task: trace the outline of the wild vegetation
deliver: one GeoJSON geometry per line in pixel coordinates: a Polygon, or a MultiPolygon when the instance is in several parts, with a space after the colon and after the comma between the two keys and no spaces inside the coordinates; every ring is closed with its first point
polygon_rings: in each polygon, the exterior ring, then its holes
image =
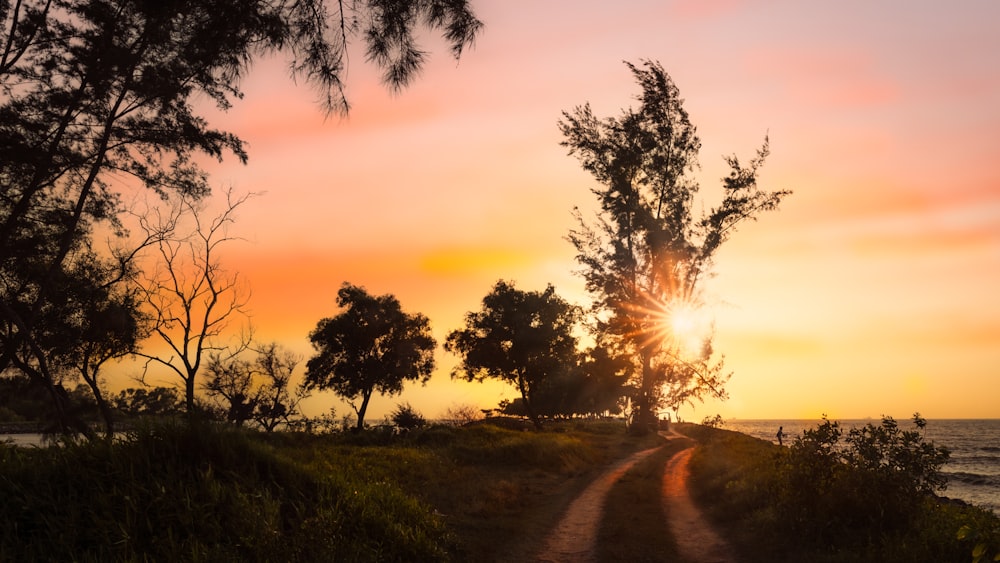
{"type": "Polygon", "coordinates": [[[0,277],[0,374],[22,374],[45,393],[54,430],[94,436],[93,427],[76,417],[77,406],[65,385],[82,378],[104,418],[106,436],[114,432],[102,367],[119,358],[139,355],[176,373],[183,384],[186,413],[193,417],[200,411],[194,397],[204,354],[226,348],[222,330],[247,302],[237,277],[220,266],[217,247],[232,237],[225,232],[234,211],[248,197],[227,193],[227,210],[217,217],[204,216],[204,203],[212,192],[202,159],[249,158],[243,141],[232,133],[213,128],[199,112],[204,101],[226,111],[242,96],[240,80],[260,57],[285,54],[291,76],[316,88],[324,112],[347,112],[345,85],[349,46],[361,46],[390,89],[402,88],[418,74],[427,56],[418,43],[423,31],[440,32],[454,57],[470,46],[482,27],[466,1],[283,1],[181,0],[174,2],[136,2],[129,0],[0,0],[0,277]],[[154,334],[170,349],[163,357],[139,345],[154,334]]]}
{"type": "Polygon", "coordinates": [[[984,554],[997,554],[996,530],[1000,530],[1000,519],[990,511],[939,497],[945,482],[939,468],[948,459],[946,450],[924,441],[920,431],[924,421],[915,415],[915,430],[902,430],[893,418],[850,430],[845,437],[838,423],[827,420],[795,439],[789,447],[782,447],[735,432],[705,426],[685,425],[682,431],[696,438],[700,444],[691,461],[693,492],[712,520],[728,533],[744,561],[912,562],[970,561],[974,551],[984,554]]]}
{"type": "Polygon", "coordinates": [[[116,442],[92,441],[39,449],[0,446],[0,516],[6,524],[0,534],[0,551],[5,559],[22,560],[401,561],[513,561],[530,554],[577,491],[605,463],[651,445],[653,438],[627,438],[623,422],[566,423],[557,431],[534,433],[488,424],[418,427],[403,435],[380,431],[320,435],[248,432],[225,426],[168,425],[143,428],[116,442]]]}
{"type": "MultiPolygon", "coordinates": [[[[7,524],[0,533],[0,553],[13,560],[183,560],[522,561],[538,551],[545,538],[574,497],[612,461],[665,442],[657,436],[627,434],[624,421],[563,421],[540,432],[525,432],[531,423],[514,419],[493,419],[465,426],[419,425],[402,434],[385,429],[327,434],[249,432],[225,425],[191,427],[187,424],[142,427],[117,442],[88,441],[38,449],[0,446],[0,517],[7,524]]],[[[836,460],[827,456],[835,427],[830,423],[806,434],[787,449],[731,431],[689,424],[678,428],[699,441],[691,466],[694,497],[734,545],[742,561],[947,561],[992,560],[999,549],[1000,518],[983,509],[945,501],[927,492],[924,485],[933,486],[940,449],[902,436],[885,424],[859,430],[854,444],[842,444],[836,460]],[[896,454],[915,453],[904,465],[910,469],[889,476],[850,457],[878,443],[897,445],[896,454]],[[803,474],[832,476],[811,488],[795,488],[803,474]]],[[[660,561],[676,556],[676,544],[667,531],[661,495],[663,468],[669,457],[688,444],[675,439],[627,472],[610,492],[597,540],[598,554],[605,560],[660,561]]],[[[888,448],[881,460],[896,459],[888,448]]]]}

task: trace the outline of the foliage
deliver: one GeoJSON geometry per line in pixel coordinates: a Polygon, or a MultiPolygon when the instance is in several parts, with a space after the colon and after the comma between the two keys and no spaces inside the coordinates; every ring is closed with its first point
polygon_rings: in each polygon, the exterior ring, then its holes
{"type": "Polygon", "coordinates": [[[291,424],[299,415],[299,403],[309,395],[303,387],[292,387],[291,382],[292,373],[299,362],[299,358],[276,343],[255,346],[256,356],[250,361],[241,357],[223,358],[218,355],[211,355],[207,368],[208,372],[204,388],[209,395],[220,403],[226,414],[224,419],[239,426],[251,421],[264,430],[271,432],[280,424],[291,424]]]}
{"type": "Polygon", "coordinates": [[[713,428],[720,428],[725,425],[725,421],[720,414],[716,414],[713,416],[707,416],[702,419],[701,425],[713,428]]]}
{"type": "MultiPolygon", "coordinates": [[[[247,2],[240,0],[182,0],[166,2],[135,2],[123,0],[5,0],[0,3],[0,187],[0,328],[0,372],[12,368],[36,380],[48,393],[56,426],[63,432],[88,430],[72,417],[61,380],[67,363],[55,352],[77,350],[73,368],[81,367],[99,405],[104,409],[97,369],[107,354],[127,353],[133,337],[119,307],[114,325],[94,321],[106,313],[87,308],[111,300],[135,312],[119,285],[135,273],[139,250],[158,239],[127,240],[125,203],[141,185],[159,197],[181,196],[195,202],[210,192],[207,175],[200,163],[205,156],[221,160],[226,153],[246,162],[245,144],[233,134],[213,128],[196,110],[196,102],[208,100],[224,111],[241,96],[240,80],[256,59],[282,52],[288,54],[290,74],[316,87],[326,112],[347,112],[344,84],[349,44],[360,41],[392,90],[406,85],[422,67],[425,56],[415,41],[421,27],[441,32],[456,58],[471,43],[481,27],[465,0],[439,2],[361,0],[354,2],[247,2]],[[96,247],[95,232],[113,240],[106,251],[96,247]],[[83,298],[103,292],[109,295],[97,299],[83,298]]],[[[187,407],[193,408],[193,384],[187,388],[187,407]]],[[[180,374],[193,381],[193,371],[180,374]]]]}
{"type": "Polygon", "coordinates": [[[376,390],[381,394],[393,395],[401,393],[404,381],[418,380],[425,383],[433,370],[436,341],[432,336],[429,321],[425,315],[404,313],[397,299],[393,295],[372,296],[362,288],[345,282],[337,293],[337,305],[343,309],[337,316],[321,319],[308,337],[317,353],[307,361],[305,383],[306,389],[332,389],[339,395],[351,401],[357,415],[357,430],[364,428],[364,417],[372,395],[376,390]],[[355,399],[360,399],[360,405],[354,405],[355,399]]]}
{"type": "Polygon", "coordinates": [[[976,522],[962,525],[955,536],[964,543],[971,544],[972,563],[980,563],[986,561],[1000,561],[1000,519],[995,518],[991,520],[982,519],[976,522]]]}
{"type": "Polygon", "coordinates": [[[940,465],[946,457],[943,449],[923,441],[920,431],[923,420],[915,416],[916,430],[903,432],[890,417],[845,433],[836,421],[825,420],[815,428],[806,431],[787,448],[734,432],[686,424],[678,425],[680,431],[697,439],[701,445],[692,458],[690,483],[695,497],[749,561],[894,562],[966,561],[978,544],[971,537],[972,530],[1000,529],[1000,519],[985,509],[943,501],[932,494],[941,482],[940,465]],[[965,542],[955,538],[960,528],[970,531],[965,542]]]}
{"type": "Polygon", "coordinates": [[[149,388],[128,388],[119,392],[112,401],[114,408],[125,416],[132,418],[147,416],[155,417],[173,415],[182,412],[183,406],[182,399],[176,388],[162,387],[151,387],[149,388]]]}
{"type": "Polygon", "coordinates": [[[563,375],[577,363],[576,339],[573,330],[579,318],[578,310],[556,294],[554,287],[550,285],[543,291],[525,291],[517,289],[513,284],[500,279],[483,299],[481,310],[466,313],[465,328],[450,331],[445,342],[445,349],[460,356],[461,361],[452,373],[452,377],[463,377],[469,381],[493,378],[508,382],[518,389],[527,415],[536,427],[540,427],[541,411],[536,403],[542,390],[550,380],[563,375]]]}
{"type": "Polygon", "coordinates": [[[871,423],[849,431],[844,444],[839,443],[842,433],[839,424],[825,419],[816,429],[807,430],[791,444],[783,469],[789,485],[782,492],[780,498],[795,529],[824,538],[852,530],[871,530],[880,533],[907,527],[925,497],[945,487],[946,480],[939,470],[948,458],[948,451],[924,441],[921,432],[927,422],[917,414],[913,418],[915,430],[903,431],[892,417],[884,417],[878,426],[871,423]],[[816,521],[815,514],[825,514],[822,524],[816,521]]]}
{"type": "Polygon", "coordinates": [[[481,420],[485,417],[484,411],[471,404],[460,404],[456,403],[447,408],[444,416],[445,420],[457,425],[462,425],[467,424],[481,420]]]}
{"type": "Polygon", "coordinates": [[[445,560],[448,541],[442,520],[426,506],[391,484],[368,482],[351,474],[321,472],[296,463],[247,435],[199,426],[188,428],[152,427],[118,443],[102,442],[32,450],[0,447],[0,496],[8,500],[0,508],[6,526],[0,536],[0,551],[10,560],[50,560],[377,561],[445,560]]]}
{"type": "Polygon", "coordinates": [[[608,463],[655,444],[650,440],[625,436],[623,423],[553,423],[553,432],[521,432],[478,423],[467,427],[430,426],[402,435],[379,436],[380,442],[367,442],[369,432],[314,435],[303,433],[247,433],[225,426],[149,426],[117,442],[96,442],[41,449],[0,449],[0,516],[7,525],[0,532],[0,553],[10,560],[149,561],[527,561],[578,491],[608,463]]]}
{"type": "Polygon", "coordinates": [[[757,187],[758,171],[768,153],[767,141],[746,167],[734,156],[726,158],[732,172],[723,181],[723,203],[696,218],[692,209],[698,185],[693,176],[701,143],[682,103],[677,87],[658,63],[645,60],[643,69],[626,62],[642,89],[639,109],[626,109],[620,118],[598,119],[588,104],[564,113],[559,126],[565,138],[563,142],[601,186],[593,189],[601,208],[593,224],[577,213],[579,228],[569,233],[589,292],[594,296],[595,337],[612,345],[616,353],[630,361],[635,379],[632,398],[639,429],[654,427],[659,407],[676,407],[707,395],[723,397],[727,375],[722,372],[721,362],[712,363],[711,334],[704,334],[699,345],[690,345],[678,329],[680,318],[701,307],[700,286],[710,271],[715,252],[743,221],[755,219],[758,213],[776,208],[787,192],[765,192],[757,187]]]}
{"type": "Polygon", "coordinates": [[[426,419],[408,403],[404,403],[398,405],[391,415],[390,418],[395,426],[405,431],[408,431],[425,426],[427,423],[426,419]]]}

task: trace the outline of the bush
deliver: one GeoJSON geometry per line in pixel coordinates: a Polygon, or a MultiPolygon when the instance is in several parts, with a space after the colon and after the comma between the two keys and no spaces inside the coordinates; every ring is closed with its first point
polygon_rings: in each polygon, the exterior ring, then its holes
{"type": "Polygon", "coordinates": [[[924,500],[934,492],[944,488],[946,481],[940,470],[949,457],[947,450],[925,442],[921,433],[926,423],[917,413],[913,418],[915,430],[903,431],[892,417],[883,417],[880,426],[869,423],[863,427],[851,429],[842,445],[839,441],[843,434],[839,424],[825,419],[816,429],[808,430],[793,442],[784,463],[784,474],[787,481],[780,498],[795,530],[812,534],[825,541],[836,535],[862,530],[879,533],[907,528],[924,500]]]}
{"type": "Polygon", "coordinates": [[[1000,550],[1000,518],[984,508],[944,501],[930,494],[944,484],[940,470],[948,453],[922,440],[923,419],[916,415],[914,431],[902,431],[891,418],[844,433],[838,422],[825,420],[816,428],[806,431],[787,448],[737,433],[695,425],[680,425],[679,431],[701,442],[691,461],[693,495],[747,561],[842,563],[878,561],[889,562],[990,561],[1000,550]]]}
{"type": "Polygon", "coordinates": [[[407,431],[422,427],[426,425],[426,419],[408,403],[404,403],[397,406],[396,410],[391,414],[391,421],[400,429],[407,431]]]}

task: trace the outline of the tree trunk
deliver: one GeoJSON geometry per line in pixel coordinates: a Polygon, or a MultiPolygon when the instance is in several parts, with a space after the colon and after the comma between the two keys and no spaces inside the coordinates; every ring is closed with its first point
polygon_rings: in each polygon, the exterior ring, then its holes
{"type": "Polygon", "coordinates": [[[360,408],[356,409],[356,412],[358,416],[356,431],[361,432],[364,428],[364,419],[365,415],[373,390],[368,390],[363,393],[363,399],[360,408]]]}
{"type": "Polygon", "coordinates": [[[637,411],[631,432],[637,435],[644,435],[650,432],[656,432],[658,424],[655,406],[655,388],[656,384],[651,363],[651,357],[647,350],[640,351],[642,366],[642,379],[640,385],[640,391],[636,407],[637,411]]]}
{"type": "Polygon", "coordinates": [[[541,422],[534,408],[533,402],[529,399],[530,391],[523,375],[519,375],[518,380],[518,385],[527,414],[534,426],[536,431],[541,430],[542,427],[541,422]]]}

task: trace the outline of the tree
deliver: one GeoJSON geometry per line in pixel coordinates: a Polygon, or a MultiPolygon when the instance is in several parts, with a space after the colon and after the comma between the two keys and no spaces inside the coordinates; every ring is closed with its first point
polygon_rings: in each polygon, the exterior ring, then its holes
{"type": "Polygon", "coordinates": [[[546,381],[574,369],[577,362],[577,340],[572,331],[580,318],[578,309],[558,296],[551,284],[543,291],[521,291],[511,283],[500,280],[483,300],[481,310],[465,314],[465,329],[455,330],[448,334],[444,349],[460,356],[462,362],[454,369],[453,377],[463,377],[469,381],[493,378],[508,382],[518,388],[527,414],[537,429],[541,426],[540,413],[536,407],[537,396],[546,381]]]}
{"type": "Polygon", "coordinates": [[[0,372],[13,365],[48,388],[62,430],[71,427],[64,398],[39,339],[54,301],[59,301],[62,277],[75,271],[71,264],[80,248],[89,247],[95,227],[121,236],[122,194],[142,185],[163,197],[175,193],[195,200],[209,193],[207,177],[197,161],[204,156],[219,159],[230,153],[245,162],[247,155],[242,141],[232,133],[214,129],[195,111],[194,100],[208,99],[224,110],[241,97],[240,79],[258,57],[279,52],[290,54],[289,72],[316,87],[326,112],[347,112],[348,103],[344,93],[348,45],[360,39],[390,89],[402,88],[417,74],[426,56],[414,40],[420,26],[442,32],[456,58],[472,43],[481,26],[465,0],[353,0],[349,2],[253,0],[179,0],[159,3],[119,0],[0,0],[0,276],[5,280],[0,289],[0,372]]]}
{"type": "Polygon", "coordinates": [[[631,359],[636,377],[633,405],[640,430],[655,423],[665,383],[691,376],[678,390],[691,396],[724,396],[725,377],[717,364],[708,370],[689,359],[681,338],[671,325],[673,317],[701,305],[700,288],[716,252],[742,222],[755,219],[760,212],[774,209],[788,192],[760,190],[757,185],[758,170],[768,153],[768,140],[746,167],[734,155],[726,159],[732,171],[723,180],[723,203],[696,218],[691,208],[699,186],[693,176],[701,143],[684,107],[677,88],[659,63],[644,60],[642,68],[626,63],[642,89],[638,109],[625,109],[620,118],[598,119],[587,104],[564,114],[559,126],[570,154],[575,155],[601,186],[593,189],[601,207],[594,222],[588,222],[577,209],[578,228],[571,231],[568,238],[576,250],[588,291],[593,295],[596,333],[612,342],[620,354],[631,359]]]}
{"type": "MultiPolygon", "coordinates": [[[[107,437],[113,436],[113,413],[103,390],[101,368],[108,362],[133,353],[145,332],[145,324],[136,293],[129,285],[136,272],[127,259],[104,259],[87,244],[79,244],[60,268],[45,273],[46,281],[55,292],[45,303],[33,302],[42,269],[34,254],[20,256],[14,262],[20,266],[6,278],[4,306],[26,312],[37,306],[33,324],[22,323],[10,324],[10,318],[0,315],[0,340],[5,358],[2,362],[27,375],[48,392],[52,405],[50,411],[51,429],[62,432],[74,431],[92,437],[91,427],[71,414],[76,410],[63,386],[67,381],[82,377],[101,415],[107,437]]],[[[45,245],[39,240],[39,249],[45,245]]]]}
{"type": "Polygon", "coordinates": [[[252,421],[268,432],[273,432],[280,423],[289,423],[300,414],[298,408],[300,402],[309,395],[303,387],[292,388],[291,383],[292,374],[300,360],[296,355],[285,350],[275,342],[251,347],[256,354],[254,360],[245,360],[240,357],[221,358],[217,353],[212,355],[207,366],[208,373],[204,388],[209,395],[220,401],[227,420],[239,426],[252,421]]]}
{"type": "Polygon", "coordinates": [[[396,427],[404,431],[410,431],[425,426],[427,422],[425,418],[408,403],[404,403],[398,405],[391,415],[390,419],[396,427]]]}
{"type": "Polygon", "coordinates": [[[436,342],[431,333],[429,321],[423,314],[407,314],[393,295],[372,296],[363,288],[345,282],[337,293],[337,305],[344,310],[335,316],[321,319],[308,337],[317,353],[306,362],[306,389],[331,389],[350,402],[357,415],[357,430],[363,429],[365,416],[372,394],[376,391],[389,396],[401,393],[404,382],[418,380],[425,384],[433,371],[436,342]]]}
{"type": "Polygon", "coordinates": [[[112,401],[114,408],[126,416],[133,418],[145,416],[168,416],[180,413],[183,407],[183,401],[176,388],[169,387],[152,387],[148,388],[128,388],[119,392],[112,401]]]}
{"type": "Polygon", "coordinates": [[[141,351],[136,354],[147,359],[146,370],[154,363],[167,368],[178,376],[183,384],[186,405],[189,415],[195,415],[196,379],[206,353],[226,354],[232,358],[250,346],[249,331],[231,348],[222,339],[234,319],[244,316],[250,293],[238,273],[225,271],[218,256],[221,246],[235,239],[228,232],[229,226],[234,223],[236,210],[249,199],[250,194],[237,197],[229,190],[224,211],[207,220],[199,201],[181,197],[166,215],[153,215],[157,223],[142,223],[145,229],[174,234],[159,239],[156,246],[158,254],[155,266],[146,273],[140,287],[152,322],[152,335],[167,348],[161,353],[141,351]],[[190,232],[184,233],[180,226],[185,217],[193,222],[190,232]]]}
{"type": "Polygon", "coordinates": [[[258,395],[257,406],[254,412],[254,419],[265,431],[271,432],[282,422],[287,424],[300,415],[299,403],[310,395],[304,384],[293,388],[291,384],[292,375],[301,358],[273,342],[255,348],[257,355],[255,362],[259,374],[262,379],[258,395]]]}
{"type": "Polygon", "coordinates": [[[254,382],[254,370],[250,362],[236,358],[223,358],[216,354],[211,354],[207,366],[207,375],[204,388],[208,395],[221,401],[226,421],[233,423],[237,426],[241,426],[252,418],[259,399],[256,393],[254,382]]]}

